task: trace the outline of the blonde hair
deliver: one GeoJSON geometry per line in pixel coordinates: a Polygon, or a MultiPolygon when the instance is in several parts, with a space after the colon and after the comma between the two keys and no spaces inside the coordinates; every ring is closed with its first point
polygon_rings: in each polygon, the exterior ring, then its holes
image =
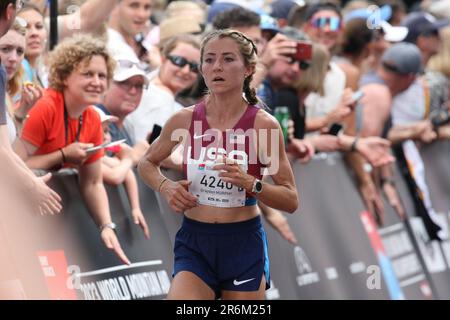
{"type": "Polygon", "coordinates": [[[65,87],[64,82],[70,75],[83,62],[89,62],[93,56],[102,56],[105,60],[107,68],[107,78],[109,82],[112,78],[115,66],[115,62],[108,52],[105,42],[100,39],[87,34],[78,34],[74,36],[66,39],[57,46],[51,54],[49,62],[50,66],[49,75],[49,87],[62,92],[65,87]]]}
{"type": "Polygon", "coordinates": [[[200,42],[198,38],[196,36],[188,34],[179,34],[170,37],[160,42],[159,46],[161,54],[161,56],[167,57],[176,47],[178,44],[182,43],[190,45],[196,49],[200,49],[200,42]]]}
{"type": "MultiPolygon", "coordinates": [[[[8,82],[7,86],[7,90],[8,94],[12,97],[16,95],[20,90],[21,88],[23,75],[24,73],[22,65],[20,64],[17,70],[13,76],[8,82]]],[[[20,35],[20,36],[25,37],[26,32],[26,28],[21,25],[17,20],[15,20],[9,31],[14,31],[20,35]]]]}
{"type": "MultiPolygon", "coordinates": [[[[209,41],[216,39],[230,38],[238,45],[240,54],[242,55],[245,66],[251,66],[255,67],[257,63],[257,49],[253,41],[246,36],[242,33],[238,31],[230,29],[225,29],[223,30],[216,30],[206,35],[202,42],[200,53],[200,70],[201,70],[203,61],[204,49],[209,41]]],[[[258,103],[259,101],[256,95],[255,89],[250,87],[251,82],[253,78],[256,68],[253,68],[253,73],[245,78],[244,82],[243,91],[245,95],[247,102],[254,105],[258,103]]]]}
{"type": "Polygon", "coordinates": [[[440,31],[442,41],[442,45],[438,53],[432,57],[428,63],[428,67],[433,70],[440,72],[445,75],[450,80],[450,27],[446,27],[440,31]]]}
{"type": "Polygon", "coordinates": [[[326,47],[321,44],[315,43],[313,45],[313,51],[312,58],[310,66],[307,70],[303,71],[301,76],[294,85],[298,92],[306,93],[307,92],[316,92],[323,96],[324,94],[324,89],[323,84],[328,68],[330,60],[330,55],[326,47]]]}

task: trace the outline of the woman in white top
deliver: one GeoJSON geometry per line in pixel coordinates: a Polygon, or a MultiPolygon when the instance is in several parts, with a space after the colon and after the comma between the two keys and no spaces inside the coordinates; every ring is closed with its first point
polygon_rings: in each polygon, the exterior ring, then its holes
{"type": "Polygon", "coordinates": [[[139,107],[132,113],[127,116],[125,120],[125,127],[135,143],[146,141],[154,126],[156,124],[162,127],[165,123],[174,113],[183,107],[175,100],[175,95],[182,90],[192,85],[195,81],[197,77],[199,60],[200,60],[200,45],[198,40],[194,36],[188,35],[179,35],[167,40],[161,50],[162,62],[161,66],[150,81],[149,88],[145,90],[139,107]]]}

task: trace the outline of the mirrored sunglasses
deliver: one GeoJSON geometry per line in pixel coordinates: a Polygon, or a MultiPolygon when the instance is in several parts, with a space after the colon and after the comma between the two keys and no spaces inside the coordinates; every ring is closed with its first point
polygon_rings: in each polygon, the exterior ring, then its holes
{"type": "Polygon", "coordinates": [[[332,31],[338,31],[341,27],[341,22],[340,18],[336,17],[320,17],[311,21],[311,25],[316,28],[323,29],[328,25],[331,32],[332,31]]]}

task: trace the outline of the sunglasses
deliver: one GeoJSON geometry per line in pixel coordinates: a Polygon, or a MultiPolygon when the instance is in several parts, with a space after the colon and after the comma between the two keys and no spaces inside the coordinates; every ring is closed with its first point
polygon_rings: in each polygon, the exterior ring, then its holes
{"type": "Polygon", "coordinates": [[[328,24],[330,31],[338,31],[341,27],[341,22],[340,18],[336,17],[320,17],[313,20],[312,20],[310,24],[314,27],[320,29],[324,29],[328,24]]]}
{"type": "Polygon", "coordinates": [[[300,61],[296,60],[292,57],[291,56],[291,61],[288,63],[291,65],[297,62],[299,63],[299,68],[304,71],[308,69],[310,67],[311,63],[309,61],[301,60],[300,61]]]}
{"type": "Polygon", "coordinates": [[[147,72],[149,68],[149,66],[147,63],[143,62],[134,62],[127,60],[118,60],[117,62],[120,68],[124,68],[126,69],[131,68],[134,66],[135,66],[142,71],[147,72]]]}
{"type": "Polygon", "coordinates": [[[182,68],[186,65],[188,64],[189,66],[190,71],[194,73],[198,73],[199,68],[198,70],[199,65],[198,63],[189,61],[185,58],[180,56],[174,55],[170,55],[167,57],[171,62],[171,63],[178,67],[182,68]]]}

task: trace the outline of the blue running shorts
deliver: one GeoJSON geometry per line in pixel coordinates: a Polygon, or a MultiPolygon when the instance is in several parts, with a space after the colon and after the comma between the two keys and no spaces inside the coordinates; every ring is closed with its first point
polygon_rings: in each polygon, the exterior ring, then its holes
{"type": "Polygon", "coordinates": [[[266,235],[262,225],[260,216],[241,222],[216,224],[199,222],[185,217],[181,227],[176,236],[174,248],[174,276],[181,271],[189,271],[201,278],[215,293],[217,298],[221,296],[221,290],[236,291],[258,291],[264,273],[266,284],[266,289],[270,288],[270,277],[268,251],[266,235]]]}

